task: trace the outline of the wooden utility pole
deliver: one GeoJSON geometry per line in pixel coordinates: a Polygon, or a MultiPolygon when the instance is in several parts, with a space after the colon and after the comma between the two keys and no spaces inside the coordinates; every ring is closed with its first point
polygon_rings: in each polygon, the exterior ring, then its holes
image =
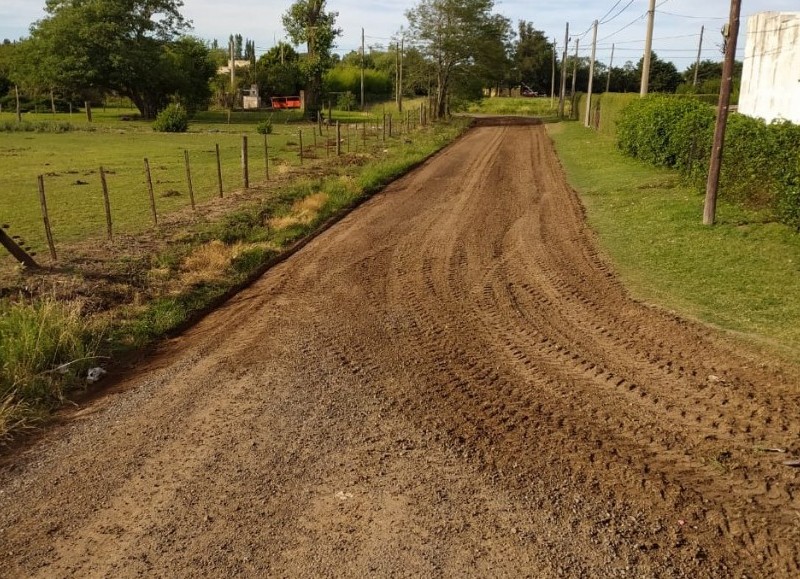
{"type": "Polygon", "coordinates": [[[572,84],[571,91],[571,95],[575,96],[576,86],[577,70],[578,62],[579,46],[580,38],[576,38],[575,43],[575,50],[573,64],[572,84]]]}
{"type": "Polygon", "coordinates": [[[365,81],[364,83],[365,75],[364,69],[365,49],[365,38],[364,29],[362,26],[361,45],[361,57],[360,61],[361,71],[360,78],[361,76],[360,94],[360,98],[361,110],[363,111],[365,107],[365,81]]]}
{"type": "Polygon", "coordinates": [[[606,87],[605,91],[607,94],[610,90],[610,84],[611,76],[613,65],[614,54],[615,48],[615,44],[612,44],[612,48],[610,60],[607,77],[606,87]]]}
{"type": "Polygon", "coordinates": [[[726,128],[729,109],[738,33],[741,7],[741,0],[731,0],[729,23],[723,31],[725,38],[725,57],[723,65],[722,83],[719,96],[718,109],[706,191],[703,219],[703,225],[713,225],[715,221],[716,201],[717,196],[726,128]]]}
{"type": "Polygon", "coordinates": [[[648,15],[647,34],[645,44],[645,51],[643,57],[642,76],[641,81],[640,96],[643,97],[647,95],[649,86],[649,80],[651,57],[653,32],[654,26],[655,0],[650,0],[649,4],[648,15]]]}
{"type": "Polygon", "coordinates": [[[560,94],[558,110],[558,116],[563,119],[564,116],[565,93],[566,89],[566,71],[567,51],[569,40],[569,24],[567,21],[566,26],[565,38],[562,62],[561,71],[560,94]]]}
{"type": "Polygon", "coordinates": [[[590,127],[590,116],[593,85],[593,80],[595,64],[598,24],[598,20],[595,20],[593,24],[593,35],[592,48],[590,60],[590,64],[588,84],[586,109],[585,116],[585,126],[590,127]]]}
{"type": "Polygon", "coordinates": [[[704,29],[704,24],[701,28],[700,38],[699,43],[697,56],[694,74],[693,82],[693,86],[696,87],[698,83],[698,74],[701,57],[702,47],[703,43],[704,29]]]}
{"type": "Polygon", "coordinates": [[[235,57],[234,40],[231,35],[229,46],[230,60],[230,70],[231,86],[232,92],[235,91],[235,57]]]}
{"type": "Polygon", "coordinates": [[[402,113],[403,95],[402,97],[403,87],[403,71],[404,49],[404,39],[401,38],[400,45],[399,70],[399,77],[398,100],[398,112],[402,113]]]}
{"type": "Polygon", "coordinates": [[[553,39],[552,62],[551,87],[551,107],[554,107],[555,103],[555,79],[557,51],[557,42],[555,38],[553,39]]]}

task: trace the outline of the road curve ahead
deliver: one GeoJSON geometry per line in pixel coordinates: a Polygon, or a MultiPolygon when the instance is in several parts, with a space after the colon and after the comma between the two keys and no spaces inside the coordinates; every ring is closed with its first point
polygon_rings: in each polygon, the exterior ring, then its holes
{"type": "Polygon", "coordinates": [[[800,449],[800,402],[797,367],[777,367],[707,329],[631,300],[597,249],[542,126],[484,120],[456,143],[378,195],[143,364],[117,392],[81,410],[34,447],[19,453],[0,472],[0,575],[11,577],[126,576],[265,576],[800,577],[800,472],[782,464],[800,449]]]}

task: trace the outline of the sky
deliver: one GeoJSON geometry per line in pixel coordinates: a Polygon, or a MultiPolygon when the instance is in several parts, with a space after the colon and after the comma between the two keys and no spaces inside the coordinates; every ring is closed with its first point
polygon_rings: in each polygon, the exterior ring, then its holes
{"type": "MultiPolygon", "coordinates": [[[[516,22],[522,18],[556,40],[559,53],[563,50],[565,25],[569,21],[571,41],[569,51],[574,54],[574,40],[579,37],[579,56],[590,55],[592,35],[591,26],[595,19],[599,20],[596,59],[609,65],[613,43],[615,47],[613,65],[618,66],[628,61],[637,62],[643,53],[649,0],[561,0],[557,2],[536,0],[496,0],[494,11],[516,22]]],[[[702,59],[721,60],[721,28],[727,21],[730,8],[730,0],[656,0],[653,50],[663,59],[672,61],[681,72],[689,67],[696,59],[701,26],[705,26],[702,59]]],[[[203,39],[218,39],[223,45],[229,35],[237,33],[255,41],[259,55],[286,36],[280,18],[292,0],[238,0],[222,3],[217,0],[185,0],[182,12],[193,24],[193,33],[203,39]]],[[[360,46],[361,27],[365,28],[366,44],[373,47],[386,46],[407,24],[405,13],[419,3],[413,0],[328,0],[328,10],[338,12],[337,25],[343,30],[334,51],[344,55],[360,46]]],[[[44,0],[0,0],[0,38],[16,39],[27,35],[30,25],[44,15],[44,0]]],[[[743,0],[741,30],[737,50],[739,58],[744,54],[744,35],[748,15],[766,11],[800,11],[799,0],[743,0]]]]}

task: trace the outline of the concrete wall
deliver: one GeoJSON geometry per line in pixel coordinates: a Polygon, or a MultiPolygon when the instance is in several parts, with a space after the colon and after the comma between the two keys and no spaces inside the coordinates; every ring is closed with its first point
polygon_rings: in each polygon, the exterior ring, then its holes
{"type": "Polygon", "coordinates": [[[763,12],[752,16],[748,19],[742,83],[739,101],[739,112],[750,116],[762,118],[769,122],[775,119],[784,119],[800,124],[800,12],[763,12]]]}

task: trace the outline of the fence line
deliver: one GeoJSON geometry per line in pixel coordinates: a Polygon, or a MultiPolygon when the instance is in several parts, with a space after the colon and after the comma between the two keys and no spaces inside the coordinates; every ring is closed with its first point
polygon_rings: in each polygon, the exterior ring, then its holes
{"type": "MultiPolygon", "coordinates": [[[[337,157],[342,155],[342,144],[345,144],[347,153],[351,152],[351,137],[352,125],[356,126],[355,134],[356,142],[355,149],[358,149],[358,128],[360,124],[362,145],[366,151],[367,141],[371,138],[385,142],[389,138],[396,136],[392,131],[392,115],[384,114],[382,119],[378,117],[355,121],[348,121],[346,125],[346,135],[343,141],[341,121],[335,121],[334,135],[330,134],[331,122],[325,123],[324,145],[327,158],[331,155],[331,139],[335,139],[335,153],[337,157]]],[[[40,207],[46,240],[52,262],[56,262],[58,258],[45,191],[45,175],[37,175],[40,207]]],[[[115,173],[99,165],[99,178],[101,187],[106,238],[110,241],[114,239],[114,221],[112,215],[112,202],[107,175],[115,173]]],[[[154,169],[164,170],[164,167],[151,166],[150,158],[144,157],[144,179],[153,226],[158,227],[159,219],[153,175],[154,169]]],[[[188,149],[184,149],[183,157],[186,185],[192,210],[197,210],[194,182],[188,149]]],[[[244,190],[250,188],[248,137],[243,134],[241,144],[241,166],[244,190]]],[[[3,234],[10,242],[3,246],[19,261],[31,267],[38,267],[33,259],[7,235],[3,234]]],[[[223,173],[223,160],[219,143],[215,143],[214,150],[216,169],[216,183],[219,197],[224,198],[223,173]]],[[[264,175],[266,180],[270,181],[270,154],[276,152],[270,148],[268,135],[264,134],[264,175]]],[[[317,158],[303,146],[303,130],[298,130],[298,157],[300,166],[304,166],[304,158],[317,158]]],[[[317,128],[322,136],[322,121],[312,128],[313,142],[313,151],[317,151],[321,145],[317,139],[317,128]]],[[[415,127],[424,126],[423,113],[420,112],[421,122],[415,127]]],[[[291,142],[282,151],[291,151],[291,142]]],[[[405,121],[408,125],[410,117],[408,112],[405,121]]],[[[89,183],[79,181],[75,184],[85,185],[89,183]]]]}

